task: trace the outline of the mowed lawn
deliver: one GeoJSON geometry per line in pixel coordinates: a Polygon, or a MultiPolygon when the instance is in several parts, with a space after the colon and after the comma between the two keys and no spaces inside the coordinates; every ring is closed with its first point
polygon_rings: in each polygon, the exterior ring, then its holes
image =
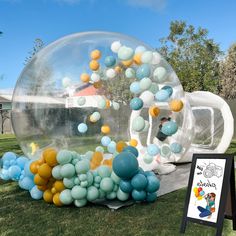
{"type": "MultiPolygon", "coordinates": [[[[81,208],[77,208],[73,206],[58,208],[53,205],[49,205],[42,200],[38,201],[32,200],[28,192],[22,190],[18,187],[17,183],[0,181],[0,235],[32,235],[36,236],[43,235],[99,235],[104,236],[115,235],[166,235],[170,236],[175,235],[180,235],[179,230],[182,218],[185,196],[186,192],[186,188],[174,192],[160,197],[155,203],[149,204],[136,204],[113,211],[105,207],[91,204],[81,208]]],[[[13,151],[22,154],[16,140],[12,134],[6,136],[0,136],[0,156],[7,151],[13,151]]],[[[185,235],[197,236],[214,235],[215,229],[210,227],[197,225],[199,224],[189,223],[185,235]]],[[[229,220],[225,220],[224,223],[223,235],[228,236],[236,235],[232,230],[232,222],[229,220]]],[[[228,153],[236,153],[236,140],[231,143],[228,153]]]]}

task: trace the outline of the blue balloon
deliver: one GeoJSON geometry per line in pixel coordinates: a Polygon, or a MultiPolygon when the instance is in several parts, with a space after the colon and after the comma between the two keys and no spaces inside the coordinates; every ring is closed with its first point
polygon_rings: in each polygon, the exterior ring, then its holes
{"type": "Polygon", "coordinates": [[[24,176],[27,176],[33,178],[34,176],[32,172],[30,170],[30,166],[33,161],[34,160],[30,160],[25,164],[24,169],[24,176]]]}
{"type": "Polygon", "coordinates": [[[11,166],[8,170],[9,176],[12,180],[19,180],[21,173],[21,168],[19,167],[20,166],[15,165],[11,166]]]}
{"type": "Polygon", "coordinates": [[[142,90],[141,90],[139,82],[135,81],[136,82],[131,83],[130,87],[130,91],[135,94],[138,94],[142,92],[142,90]]]}
{"type": "Polygon", "coordinates": [[[180,153],[182,150],[182,145],[181,145],[178,143],[172,143],[170,146],[171,151],[174,153],[180,153]]]}
{"type": "Polygon", "coordinates": [[[2,157],[3,164],[6,160],[10,161],[14,160],[15,161],[17,157],[15,153],[11,152],[8,152],[4,153],[4,155],[2,157]]]}
{"type": "Polygon", "coordinates": [[[154,191],[154,193],[147,193],[146,201],[149,202],[153,202],[157,199],[157,195],[154,191]]]}
{"type": "Polygon", "coordinates": [[[28,158],[27,158],[23,156],[22,156],[18,158],[17,157],[16,164],[23,170],[25,165],[28,161],[28,158]]]}
{"type": "Polygon", "coordinates": [[[134,176],[133,177],[131,181],[131,184],[133,188],[140,191],[141,190],[145,189],[147,185],[148,182],[146,176],[142,174],[137,174],[134,176]]]}
{"type": "Polygon", "coordinates": [[[9,173],[7,169],[2,169],[0,173],[0,178],[4,180],[10,180],[10,178],[9,173]]]}
{"type": "Polygon", "coordinates": [[[141,65],[140,65],[136,71],[136,77],[140,80],[144,78],[145,77],[149,77],[151,73],[150,65],[148,64],[143,64],[141,65]]]}
{"type": "Polygon", "coordinates": [[[166,122],[162,125],[161,132],[166,135],[169,136],[170,136],[176,133],[178,129],[177,123],[174,121],[169,121],[167,122],[166,122]]]}
{"type": "Polygon", "coordinates": [[[133,189],[133,188],[130,181],[125,180],[121,180],[120,183],[120,188],[123,192],[128,193],[130,193],[133,189]]]}
{"type": "Polygon", "coordinates": [[[138,157],[139,154],[137,148],[136,148],[132,146],[126,146],[123,150],[122,152],[130,152],[136,157],[138,157]]]}
{"type": "Polygon", "coordinates": [[[131,98],[130,104],[130,108],[133,110],[139,110],[143,107],[143,103],[142,99],[141,99],[137,97],[136,97],[132,99],[131,98]]]}
{"type": "Polygon", "coordinates": [[[146,189],[147,192],[152,193],[157,191],[158,190],[160,186],[160,182],[158,178],[154,176],[149,176],[147,177],[148,183],[146,189]]]}
{"type": "Polygon", "coordinates": [[[116,151],[116,142],[112,141],[108,144],[107,148],[108,152],[113,153],[116,151]]]}
{"type": "Polygon", "coordinates": [[[173,88],[170,86],[165,86],[160,89],[167,91],[169,95],[169,98],[173,93],[173,88]]]}
{"type": "Polygon", "coordinates": [[[159,102],[166,102],[169,98],[169,94],[167,90],[162,90],[162,89],[158,91],[157,92],[155,95],[156,100],[159,102]]]}
{"type": "Polygon", "coordinates": [[[148,144],[147,150],[148,154],[152,156],[154,156],[158,154],[159,152],[160,154],[160,150],[159,147],[155,144],[150,144],[149,146],[148,144]]]}
{"type": "Polygon", "coordinates": [[[34,186],[30,191],[30,194],[32,198],[36,200],[40,200],[43,196],[43,191],[41,191],[36,187],[38,186],[34,186]]]}
{"type": "Polygon", "coordinates": [[[31,190],[35,185],[33,178],[31,178],[27,176],[28,177],[25,177],[21,180],[19,182],[19,186],[23,189],[27,190],[31,190]]]}
{"type": "Polygon", "coordinates": [[[88,128],[88,126],[84,123],[80,123],[78,126],[78,130],[80,133],[84,133],[87,132],[88,128]]]}
{"type": "Polygon", "coordinates": [[[205,192],[203,190],[201,191],[200,192],[200,196],[204,196],[205,192]]]}
{"type": "Polygon", "coordinates": [[[113,67],[115,65],[116,61],[115,57],[113,56],[107,56],[105,59],[104,63],[106,67],[113,67]]]}
{"type": "Polygon", "coordinates": [[[146,197],[146,192],[143,190],[139,191],[135,189],[133,189],[132,194],[132,198],[136,201],[144,201],[146,197]]]}
{"type": "Polygon", "coordinates": [[[135,156],[135,155],[130,152],[126,151],[127,152],[122,152],[120,153],[114,158],[113,163],[113,170],[117,176],[123,179],[130,179],[138,172],[139,168],[138,162],[136,157],[135,156]]]}
{"type": "Polygon", "coordinates": [[[108,146],[111,141],[111,138],[107,136],[103,136],[101,140],[101,144],[104,146],[108,146]]]}

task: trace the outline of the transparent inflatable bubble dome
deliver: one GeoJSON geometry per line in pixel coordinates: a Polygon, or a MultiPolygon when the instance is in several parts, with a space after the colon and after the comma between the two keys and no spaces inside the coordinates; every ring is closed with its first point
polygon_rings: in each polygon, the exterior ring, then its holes
{"type": "MultiPolygon", "coordinates": [[[[13,100],[12,122],[15,133],[23,152],[30,158],[34,159],[39,157],[44,148],[50,147],[73,150],[83,154],[89,151],[100,151],[115,156],[117,151],[116,144],[122,141],[126,143],[135,145],[141,152],[151,144],[155,144],[161,148],[162,158],[168,158],[169,150],[176,155],[183,154],[189,147],[193,138],[193,117],[191,109],[185,98],[183,89],[175,73],[171,67],[159,53],[144,43],[126,35],[107,32],[86,32],[67,36],[52,43],[38,52],[26,66],[19,78],[14,91],[13,100]]],[[[146,164],[152,161],[145,156],[146,164]]],[[[155,152],[150,148],[149,152],[155,152]]]]}

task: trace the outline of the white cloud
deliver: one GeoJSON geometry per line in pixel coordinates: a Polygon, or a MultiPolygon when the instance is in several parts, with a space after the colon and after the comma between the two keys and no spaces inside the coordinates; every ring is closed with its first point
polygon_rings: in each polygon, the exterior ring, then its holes
{"type": "Polygon", "coordinates": [[[160,11],[164,9],[165,8],[167,4],[167,0],[126,0],[127,3],[132,6],[137,7],[141,7],[148,8],[154,10],[160,11]]]}
{"type": "Polygon", "coordinates": [[[15,89],[11,88],[6,88],[4,89],[0,89],[0,94],[8,95],[12,95],[13,94],[13,90],[15,89]]]}

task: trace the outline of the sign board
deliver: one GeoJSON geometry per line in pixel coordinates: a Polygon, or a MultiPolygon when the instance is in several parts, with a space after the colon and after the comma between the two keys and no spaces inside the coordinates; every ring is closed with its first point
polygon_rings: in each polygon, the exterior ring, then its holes
{"type": "Polygon", "coordinates": [[[236,211],[235,188],[234,165],[234,156],[230,154],[194,154],[190,174],[186,198],[183,218],[181,228],[181,233],[185,232],[187,221],[190,221],[211,226],[216,227],[217,231],[216,235],[221,235],[222,232],[223,222],[225,215],[233,220],[233,229],[236,230],[236,211]]]}

